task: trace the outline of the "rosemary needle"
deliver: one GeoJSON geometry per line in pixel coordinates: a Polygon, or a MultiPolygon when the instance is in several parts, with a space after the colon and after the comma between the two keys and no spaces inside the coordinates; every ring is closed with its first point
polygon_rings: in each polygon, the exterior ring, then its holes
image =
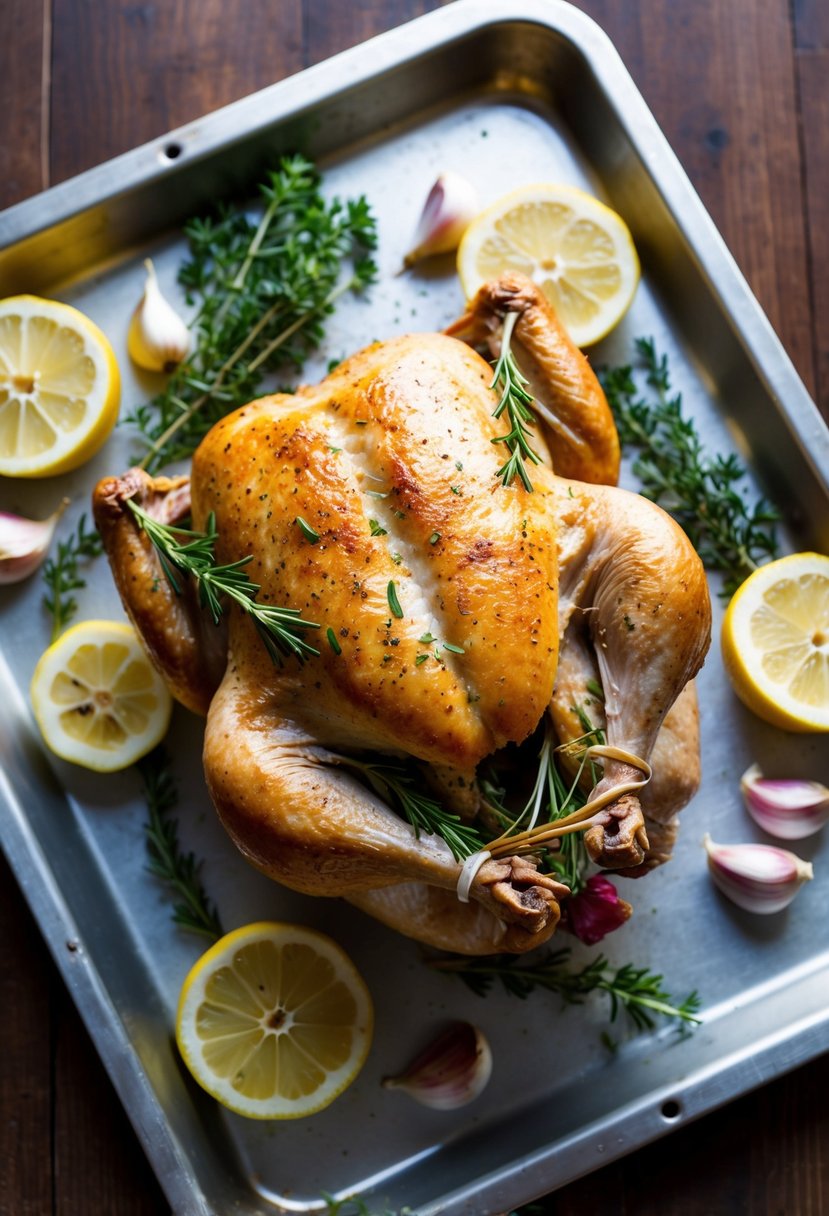
{"type": "Polygon", "coordinates": [[[127,500],[129,508],[157,551],[164,573],[175,593],[180,595],[182,588],[176,572],[192,576],[198,583],[201,606],[209,609],[216,625],[223,615],[222,595],[229,598],[251,617],[273,662],[280,667],[284,657],[294,655],[301,661],[311,655],[317,656],[320,652],[302,638],[302,631],[319,628],[318,624],[303,620],[299,610],[261,603],[255,599],[261,587],[252,581],[242,568],[253,559],[249,556],[223,566],[216,566],[214,549],[217,536],[214,514],[208,517],[206,533],[202,533],[161,523],[150,516],[132,500],[127,500]]]}
{"type": "Polygon", "coordinates": [[[492,417],[499,419],[506,410],[511,429],[503,436],[493,439],[491,443],[504,443],[510,452],[510,457],[497,472],[505,487],[510,485],[517,474],[527,491],[532,491],[533,487],[527,470],[525,460],[539,465],[541,458],[529,444],[530,433],[529,428],[535,421],[530,407],[535,399],[526,389],[527,380],[520,371],[511,352],[512,333],[519,316],[518,312],[508,312],[504,318],[500,355],[494,366],[494,372],[490,388],[500,388],[502,395],[492,417]]]}

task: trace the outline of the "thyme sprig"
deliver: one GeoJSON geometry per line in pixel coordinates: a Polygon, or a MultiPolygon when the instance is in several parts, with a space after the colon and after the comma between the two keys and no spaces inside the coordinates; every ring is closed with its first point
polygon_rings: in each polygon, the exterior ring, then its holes
{"type": "Polygon", "coordinates": [[[615,418],[622,445],[639,449],[632,471],[641,480],[641,493],[666,509],[684,529],[707,568],[724,572],[724,596],[730,596],[745,578],[763,562],[777,556],[774,524],[781,516],[764,498],[749,506],[739,485],[747,473],[736,455],[707,455],[693,419],[683,415],[681,393],[672,391],[666,354],[659,355],[652,338],[636,339],[638,364],[606,369],[599,376],[615,418]],[[636,373],[644,374],[644,382],[653,394],[641,394],[636,373]]]}
{"type": "Polygon", "coordinates": [[[159,879],[169,884],[181,901],[174,905],[172,919],[177,925],[215,940],[222,936],[223,930],[215,907],[208,898],[201,882],[200,874],[202,863],[190,852],[183,852],[178,839],[178,822],[171,814],[179,799],[167,755],[162,747],[158,747],[135,765],[141,777],[148,815],[145,827],[145,839],[149,870],[159,879]]]}
{"type": "Polygon", "coordinates": [[[699,997],[695,990],[677,1004],[663,986],[663,977],[644,968],[635,968],[629,963],[615,969],[602,953],[580,968],[570,968],[571,952],[568,947],[547,952],[533,963],[521,956],[501,955],[482,960],[460,956],[449,956],[427,960],[433,969],[456,974],[479,996],[485,996],[496,980],[512,995],[524,1000],[537,987],[560,995],[566,1005],[580,1005],[594,992],[603,992],[610,998],[612,1023],[622,1010],[638,1030],[654,1029],[656,1016],[688,1023],[698,1023],[699,997]]]}
{"type": "Polygon", "coordinates": [[[197,312],[191,326],[195,337],[193,354],[173,373],[163,391],[149,403],[138,406],[128,418],[148,444],[141,465],[153,473],[170,461],[190,456],[216,420],[255,397],[266,373],[300,366],[324,336],[324,324],[338,297],[349,291],[360,292],[376,278],[376,268],[369,254],[376,244],[376,225],[365,198],[326,201],[321,192],[319,174],[304,156],[284,157],[260,188],[265,210],[256,223],[240,207],[222,207],[214,218],[192,219],[185,227],[191,254],[179,271],[179,279],[197,312]]]}
{"type": "Polygon", "coordinates": [[[55,556],[44,563],[42,575],[46,588],[42,603],[52,617],[51,641],[55,642],[77,611],[77,602],[72,592],[85,588],[86,582],[79,572],[82,564],[91,561],[103,552],[102,541],[96,529],[86,530],[86,514],[80,517],[76,530],[64,541],[59,542],[55,556]]]}
{"type": "Polygon", "coordinates": [[[252,560],[251,555],[222,566],[216,565],[215,552],[217,534],[214,513],[208,516],[206,533],[198,532],[175,525],[164,524],[153,518],[131,499],[128,505],[141,529],[146,533],[157,552],[165,575],[175,593],[181,595],[182,588],[177,572],[192,576],[198,584],[201,607],[209,609],[215,624],[220,623],[224,608],[221,597],[229,598],[251,617],[273,662],[280,667],[284,658],[294,655],[301,661],[312,655],[318,656],[320,652],[302,637],[302,631],[320,628],[317,623],[303,620],[299,610],[258,602],[256,598],[261,586],[252,581],[243,568],[252,560]]]}
{"type": "Polygon", "coordinates": [[[391,763],[362,761],[341,755],[340,762],[361,772],[378,796],[398,810],[414,829],[417,838],[421,832],[442,836],[458,862],[484,847],[484,842],[476,829],[464,824],[459,816],[448,811],[435,799],[415,788],[415,776],[402,767],[391,763]]]}
{"type": "Polygon", "coordinates": [[[531,409],[534,399],[525,387],[528,382],[519,369],[511,352],[512,333],[519,314],[515,312],[508,312],[504,319],[500,355],[494,366],[494,373],[490,388],[500,388],[502,395],[492,417],[499,419],[506,410],[511,429],[504,435],[493,439],[491,443],[504,443],[510,452],[510,457],[497,472],[505,487],[511,485],[516,475],[520,477],[525,489],[530,492],[533,488],[526,466],[526,459],[537,465],[542,460],[531,446],[529,426],[534,424],[534,416],[531,409]]]}

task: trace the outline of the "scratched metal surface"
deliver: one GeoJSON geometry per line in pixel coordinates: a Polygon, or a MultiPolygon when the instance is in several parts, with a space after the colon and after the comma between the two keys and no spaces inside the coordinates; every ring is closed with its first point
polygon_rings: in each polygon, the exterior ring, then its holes
{"type": "MultiPolygon", "coordinates": [[[[188,1080],[176,1056],[171,1033],[179,986],[201,946],[170,924],[168,899],[144,867],[142,805],[132,773],[100,778],[46,756],[31,722],[26,690],[49,630],[37,581],[2,592],[0,821],[6,850],[176,1213],[320,1211],[320,1192],[372,1191],[377,1205],[480,1216],[516,1205],[646,1142],[828,1047],[829,952],[813,928],[829,918],[826,839],[801,842],[797,851],[814,861],[818,879],[779,917],[753,919],[721,901],[708,883],[700,839],[761,839],[739,804],[738,777],[757,758],[768,771],[826,778],[826,739],[785,736],[750,717],[729,691],[715,646],[699,680],[704,766],[703,788],[686,811],[675,860],[639,884],[621,883],[636,907],[633,920],[604,944],[609,958],[662,971],[670,992],[701,991],[704,1023],[688,1038],[669,1030],[626,1039],[612,1055],[600,1043],[607,1013],[599,997],[575,1010],[540,992],[524,1003],[495,991],[485,1001],[422,965],[420,949],[341,903],[293,895],[249,870],[218,827],[199,766],[202,723],[177,708],[169,741],[181,787],[180,828],[183,844],[205,859],[204,879],[228,929],[259,918],[296,921],[327,931],[346,948],[369,983],[376,1007],[376,1042],[359,1080],[327,1110],[307,1120],[260,1125],[221,1111],[188,1080]],[[492,1081],[478,1102],[456,1113],[431,1112],[379,1086],[450,1017],[472,1020],[486,1030],[496,1059],[492,1081]],[[679,1104],[674,1120],[662,1113],[667,1098],[679,1104]]],[[[321,377],[327,363],[378,337],[443,327],[464,305],[450,262],[396,277],[428,187],[449,166],[475,182],[483,204],[524,181],[561,180],[588,188],[622,211],[635,233],[644,277],[629,316],[593,354],[595,363],[628,361],[634,335],[654,335],[710,451],[739,450],[761,474],[748,492],[772,492],[787,515],[784,548],[828,545],[829,448],[824,427],[606,39],[565,4],[469,0],[384,37],[174,134],[183,154],[171,163],[162,140],[0,216],[1,294],[33,288],[74,303],[99,323],[115,347],[123,374],[125,407],[152,394],[156,380],[135,371],[126,354],[127,320],[141,288],[141,261],[149,252],[170,295],[184,247],[175,223],[221,186],[232,196],[274,148],[298,145],[321,157],[329,193],[365,193],[379,219],[381,280],[367,300],[343,302],[305,379],[321,377]]],[[[73,499],[62,532],[73,527],[98,476],[123,470],[138,449],[127,428],[119,428],[100,455],[78,472],[43,484],[0,483],[1,508],[44,513],[65,493],[73,499]]],[[[104,562],[98,562],[80,599],[79,619],[124,615],[104,562]]]]}

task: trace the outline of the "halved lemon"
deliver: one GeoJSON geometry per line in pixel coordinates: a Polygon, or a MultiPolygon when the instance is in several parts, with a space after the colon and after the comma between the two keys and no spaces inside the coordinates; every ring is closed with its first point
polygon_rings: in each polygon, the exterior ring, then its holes
{"type": "Polygon", "coordinates": [[[534,280],[548,297],[573,341],[581,347],[597,342],[616,325],[630,305],[639,279],[639,262],[629,230],[620,216],[589,194],[573,186],[546,183],[524,186],[498,200],[474,219],[465,234],[458,251],[458,271],[465,294],[470,300],[485,282],[508,270],[520,271],[534,280]]]}
{"type": "Polygon", "coordinates": [[[117,421],[120,398],[120,377],[115,355],[107,339],[94,323],[71,306],[25,294],[0,301],[0,474],[12,477],[38,478],[66,472],[84,463],[103,445],[117,421]]]}
{"type": "Polygon", "coordinates": [[[732,599],[723,621],[722,648],[725,666],[737,695],[757,716],[782,729],[795,732],[829,732],[829,556],[805,552],[782,558],[761,567],[744,582],[732,599]]]}
{"type": "Polygon", "coordinates": [[[143,650],[134,630],[126,623],[98,620],[81,622],[68,630],[40,657],[31,682],[31,697],[35,716],[48,747],[61,758],[99,772],[120,771],[144,755],[160,742],[168,727],[173,702],[168,689],[143,650]]]}
{"type": "Polygon", "coordinates": [[[327,1107],[355,1078],[367,1057],[373,1030],[373,1008],[367,988],[345,952],[328,937],[310,929],[284,923],[262,922],[245,926],[223,937],[196,962],[182,985],[175,1035],[182,1057],[197,1082],[220,1103],[239,1114],[255,1119],[290,1119],[308,1115],[327,1107]]]}

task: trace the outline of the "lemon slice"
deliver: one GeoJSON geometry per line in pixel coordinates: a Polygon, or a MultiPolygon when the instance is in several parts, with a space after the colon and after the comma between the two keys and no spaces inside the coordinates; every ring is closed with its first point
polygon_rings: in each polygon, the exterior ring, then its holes
{"type": "Polygon", "coordinates": [[[573,341],[579,346],[591,345],[606,335],[619,321],[631,303],[639,278],[639,263],[630,233],[622,218],[592,196],[575,187],[555,184],[536,184],[522,187],[498,200],[478,216],[467,229],[458,251],[458,271],[466,297],[470,300],[484,283],[509,270],[519,271],[534,280],[550,300],[573,341]]]}
{"type": "Polygon", "coordinates": [[[767,564],[752,574],[734,595],[723,621],[722,646],[725,666],[737,695],[757,716],[782,729],[797,732],[829,732],[829,557],[815,553],[799,553],[767,564]]]}
{"type": "Polygon", "coordinates": [[[43,653],[32,676],[31,697],[35,716],[48,747],[61,758],[102,773],[120,770],[146,754],[165,736],[173,702],[164,682],[147,657],[132,627],[124,622],[85,621],[71,628],[43,653]]]}
{"type": "Polygon", "coordinates": [[[184,982],[178,1008],[176,1038],[182,1057],[197,1082],[220,1103],[239,1114],[255,1119],[290,1119],[308,1115],[326,1107],[353,1081],[367,1057],[372,1035],[373,1011],[368,989],[345,953],[328,937],[306,928],[282,923],[260,922],[239,929],[223,937],[196,962],[184,982]]]}
{"type": "Polygon", "coordinates": [[[25,294],[0,301],[0,475],[34,478],[66,472],[84,463],[102,446],[117,421],[120,396],[120,376],[112,347],[98,328],[76,308],[25,294]]]}

